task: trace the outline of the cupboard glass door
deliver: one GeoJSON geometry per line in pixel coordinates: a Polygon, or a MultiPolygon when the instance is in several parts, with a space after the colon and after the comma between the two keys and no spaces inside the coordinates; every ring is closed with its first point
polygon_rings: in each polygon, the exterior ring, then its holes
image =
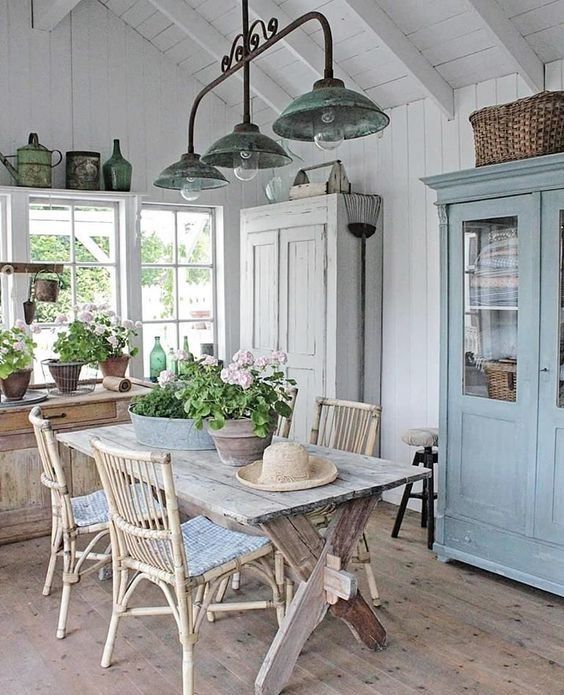
{"type": "Polygon", "coordinates": [[[534,338],[538,329],[538,284],[540,195],[532,194],[506,198],[454,205],[449,208],[449,297],[448,334],[448,440],[447,514],[475,519],[489,524],[523,533],[532,525],[532,515],[526,492],[530,483],[530,462],[536,451],[535,424],[538,366],[538,343],[534,338]]]}
{"type": "Polygon", "coordinates": [[[560,543],[564,537],[564,191],[551,191],[543,194],[542,208],[543,230],[541,275],[542,279],[541,312],[541,347],[539,369],[540,376],[539,389],[539,428],[537,470],[537,485],[535,519],[535,537],[560,543]]]}

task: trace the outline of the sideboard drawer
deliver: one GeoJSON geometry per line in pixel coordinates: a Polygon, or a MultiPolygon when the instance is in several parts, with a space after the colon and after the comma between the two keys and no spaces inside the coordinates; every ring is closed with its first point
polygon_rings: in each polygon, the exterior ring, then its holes
{"type": "MultiPolygon", "coordinates": [[[[99,402],[76,404],[72,403],[53,406],[45,405],[41,407],[42,415],[51,420],[56,429],[82,423],[93,423],[97,421],[105,421],[116,419],[117,415],[116,401],[103,401],[99,402]]],[[[31,429],[28,417],[28,411],[20,411],[12,413],[8,411],[0,414],[0,432],[7,433],[13,433],[31,429]]]]}

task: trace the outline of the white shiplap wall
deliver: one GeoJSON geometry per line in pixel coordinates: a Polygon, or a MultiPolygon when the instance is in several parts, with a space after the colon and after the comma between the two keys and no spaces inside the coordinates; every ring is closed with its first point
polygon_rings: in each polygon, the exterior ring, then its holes
{"type": "MultiPolygon", "coordinates": [[[[26,143],[29,132],[38,132],[41,143],[52,149],[100,151],[104,160],[110,155],[113,138],[120,138],[123,153],[133,164],[133,190],[147,194],[150,200],[183,201],[177,193],[164,192],[150,185],[159,171],[186,150],[187,115],[193,96],[202,86],[109,10],[94,0],[85,0],[50,33],[31,29],[31,3],[23,0],[0,0],[0,93],[3,97],[0,112],[0,150],[6,154],[13,154],[17,147],[26,143]]],[[[240,207],[256,205],[260,183],[256,181],[243,187],[238,181],[199,202],[225,206],[225,257],[228,270],[225,289],[229,353],[238,347],[239,242],[238,233],[240,207]]],[[[219,134],[231,129],[237,118],[219,98],[210,95],[203,101],[197,120],[196,146],[201,153],[219,134]]],[[[64,187],[64,162],[54,170],[54,186],[64,187]]],[[[0,184],[13,184],[4,167],[0,164],[0,184]]]]}
{"type": "MultiPolygon", "coordinates": [[[[356,190],[382,194],[384,201],[384,249],[383,384],[382,455],[391,459],[409,461],[412,452],[401,441],[401,434],[406,428],[422,425],[436,425],[438,421],[439,345],[439,235],[434,192],[428,190],[420,181],[420,177],[474,166],[473,136],[468,116],[474,110],[488,105],[507,102],[529,94],[528,89],[517,75],[510,75],[455,90],[456,118],[448,121],[430,99],[422,100],[390,110],[391,124],[382,137],[344,146],[339,154],[344,160],[356,190]]],[[[564,60],[546,65],[546,89],[564,90],[564,60]]]]}
{"type": "MultiPolygon", "coordinates": [[[[326,161],[337,157],[343,160],[355,191],[381,194],[384,202],[384,286],[383,298],[382,457],[409,462],[413,452],[401,442],[401,434],[407,428],[417,426],[436,426],[438,421],[439,358],[439,234],[434,192],[426,189],[419,179],[427,175],[474,167],[473,133],[467,117],[471,112],[484,106],[512,101],[531,92],[517,75],[508,75],[455,90],[456,117],[448,121],[431,99],[420,100],[389,110],[391,124],[381,135],[347,143],[325,156],[326,161]]],[[[552,90],[564,89],[564,60],[546,65],[546,88],[552,90]]],[[[313,147],[307,146],[297,150],[307,163],[322,161],[323,155],[313,147]]],[[[399,493],[390,493],[391,499],[397,499],[399,493]]]]}

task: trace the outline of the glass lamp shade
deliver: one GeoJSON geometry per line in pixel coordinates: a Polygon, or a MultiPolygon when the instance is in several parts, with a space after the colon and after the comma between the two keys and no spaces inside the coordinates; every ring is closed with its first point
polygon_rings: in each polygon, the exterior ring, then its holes
{"type": "Polygon", "coordinates": [[[220,171],[214,167],[204,162],[200,159],[200,155],[192,153],[184,153],[180,159],[164,169],[154,182],[155,186],[169,189],[182,190],[188,181],[193,184],[198,188],[202,190],[218,188],[227,185],[228,181],[220,171]]]}
{"type": "Polygon", "coordinates": [[[293,140],[314,141],[325,129],[330,138],[333,129],[335,139],[354,139],[375,133],[385,128],[390,120],[377,104],[364,95],[346,88],[341,80],[333,78],[326,78],[316,82],[312,90],[291,102],[274,123],[272,127],[275,133],[282,137],[293,140]]]}
{"type": "Polygon", "coordinates": [[[251,123],[243,123],[235,126],[233,133],[224,136],[211,145],[202,157],[202,161],[212,166],[233,169],[234,161],[241,153],[247,153],[258,156],[253,157],[257,169],[277,168],[289,164],[292,160],[285,150],[275,141],[260,132],[259,127],[251,123]]]}

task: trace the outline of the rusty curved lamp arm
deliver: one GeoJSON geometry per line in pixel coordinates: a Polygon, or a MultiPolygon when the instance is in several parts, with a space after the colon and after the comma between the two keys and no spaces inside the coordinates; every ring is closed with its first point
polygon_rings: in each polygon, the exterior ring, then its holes
{"type": "MultiPolygon", "coordinates": [[[[249,52],[249,34],[244,32],[243,37],[245,52],[244,56],[201,90],[194,99],[189,116],[188,141],[188,152],[194,154],[194,129],[197,110],[204,96],[210,92],[229,77],[237,72],[271,47],[283,39],[289,34],[309,21],[319,21],[324,37],[324,52],[325,58],[324,79],[333,79],[333,43],[331,27],[327,19],[321,12],[311,11],[293,21],[256,48],[249,52]]],[[[243,0],[245,6],[248,0],[243,0]]],[[[240,36],[235,39],[236,43],[240,36]]]]}

